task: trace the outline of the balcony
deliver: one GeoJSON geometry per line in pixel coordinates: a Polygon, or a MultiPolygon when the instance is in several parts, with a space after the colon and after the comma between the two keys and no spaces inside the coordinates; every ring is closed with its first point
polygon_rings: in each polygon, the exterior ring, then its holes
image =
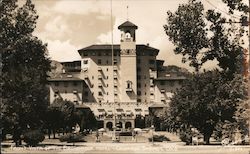
{"type": "Polygon", "coordinates": [[[154,74],[152,73],[150,73],[150,79],[153,79],[154,78],[154,74]]]}
{"type": "Polygon", "coordinates": [[[166,97],[165,96],[161,96],[161,100],[166,100],[166,97]]]}
{"type": "Polygon", "coordinates": [[[84,79],[87,79],[85,80],[89,79],[88,76],[89,75],[84,75],[84,79]]]}
{"type": "Polygon", "coordinates": [[[98,75],[98,79],[102,79],[102,75],[98,75]]]}
{"type": "Polygon", "coordinates": [[[165,89],[161,89],[160,91],[163,95],[165,93],[165,89]]]}
{"type": "Polygon", "coordinates": [[[98,67],[98,70],[99,72],[103,70],[102,69],[101,67],[98,67]]]}
{"type": "Polygon", "coordinates": [[[131,88],[126,88],[126,92],[132,92],[134,90],[131,88]]]}
{"type": "Polygon", "coordinates": [[[118,70],[118,67],[116,66],[113,67],[115,72],[116,71],[118,70]]]}
{"type": "Polygon", "coordinates": [[[116,74],[114,74],[114,79],[117,79],[118,77],[118,75],[116,74]]]}
{"type": "Polygon", "coordinates": [[[102,83],[98,83],[98,87],[102,87],[103,86],[102,83]]]}

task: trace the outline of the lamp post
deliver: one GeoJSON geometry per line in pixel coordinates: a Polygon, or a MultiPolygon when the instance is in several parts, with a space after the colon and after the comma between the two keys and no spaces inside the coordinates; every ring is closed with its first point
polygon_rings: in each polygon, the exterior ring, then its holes
{"type": "Polygon", "coordinates": [[[151,124],[152,136],[152,145],[154,145],[154,129],[155,129],[153,124],[152,126],[151,124]]]}

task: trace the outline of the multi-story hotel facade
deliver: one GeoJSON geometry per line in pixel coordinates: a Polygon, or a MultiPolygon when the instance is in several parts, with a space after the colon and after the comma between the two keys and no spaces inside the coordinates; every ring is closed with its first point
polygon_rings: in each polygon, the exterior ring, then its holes
{"type": "Polygon", "coordinates": [[[144,119],[149,115],[150,108],[156,107],[160,109],[168,106],[169,103],[175,89],[180,87],[183,80],[185,80],[185,77],[177,75],[168,74],[158,68],[163,68],[163,61],[156,60],[159,50],[149,46],[150,45],[136,44],[136,31],[138,27],[129,21],[126,21],[117,28],[121,31],[120,44],[110,45],[111,44],[99,45],[93,45],[77,50],[81,57],[81,61],[67,62],[62,63],[64,69],[60,77],[50,78],[50,102],[52,103],[58,97],[73,101],[78,107],[83,105],[89,107],[95,115],[97,120],[101,122],[101,127],[111,130],[116,125],[122,129],[128,129],[138,127],[135,121],[136,118],[144,119]]]}

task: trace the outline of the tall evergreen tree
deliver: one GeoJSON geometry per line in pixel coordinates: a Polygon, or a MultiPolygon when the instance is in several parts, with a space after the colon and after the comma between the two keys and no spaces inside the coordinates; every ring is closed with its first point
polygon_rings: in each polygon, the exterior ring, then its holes
{"type": "Polygon", "coordinates": [[[47,91],[46,87],[47,81],[47,73],[50,69],[50,61],[47,55],[47,45],[32,34],[36,26],[36,22],[38,18],[34,5],[31,0],[27,0],[23,6],[17,6],[17,0],[4,0],[0,2],[0,47],[2,59],[1,88],[2,99],[1,106],[1,122],[3,122],[3,131],[12,130],[16,140],[19,140],[23,130],[27,129],[27,127],[32,128],[39,128],[43,122],[42,120],[48,104],[47,91]]]}

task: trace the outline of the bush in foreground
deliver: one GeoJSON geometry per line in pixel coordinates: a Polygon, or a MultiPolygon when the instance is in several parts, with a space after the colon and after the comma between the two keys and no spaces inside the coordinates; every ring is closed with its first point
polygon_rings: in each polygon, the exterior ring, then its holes
{"type": "Polygon", "coordinates": [[[181,141],[186,143],[186,145],[190,145],[192,142],[192,133],[189,131],[185,132],[180,132],[180,137],[181,141]]]}
{"type": "Polygon", "coordinates": [[[64,135],[59,138],[60,142],[66,142],[70,143],[75,142],[85,142],[84,137],[84,135],[79,133],[75,134],[74,133],[70,133],[65,135],[64,135]]]}
{"type": "Polygon", "coordinates": [[[29,130],[28,132],[24,133],[24,141],[27,145],[32,146],[37,146],[39,142],[42,142],[45,138],[44,134],[39,130],[29,130]]]}
{"type": "MultiPolygon", "coordinates": [[[[170,141],[170,139],[163,135],[153,135],[153,141],[156,142],[170,141]]],[[[148,138],[149,142],[152,142],[152,138],[148,138]]]]}

